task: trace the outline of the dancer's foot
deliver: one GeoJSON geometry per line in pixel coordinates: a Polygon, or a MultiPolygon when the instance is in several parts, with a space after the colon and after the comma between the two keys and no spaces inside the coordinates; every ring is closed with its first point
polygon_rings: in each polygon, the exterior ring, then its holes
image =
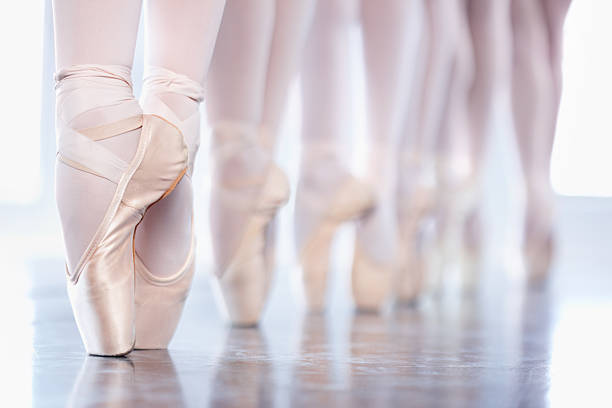
{"type": "Polygon", "coordinates": [[[86,348],[90,354],[105,355],[124,355],[134,347],[134,237],[136,228],[149,206],[169,194],[184,175],[187,165],[187,148],[179,129],[159,117],[143,115],[137,101],[133,98],[129,67],[109,65],[76,65],[61,70],[56,74],[58,150],[56,173],[56,194],[67,254],[68,291],[76,321],[86,348]]]}
{"type": "Polygon", "coordinates": [[[398,280],[396,289],[398,302],[404,304],[411,304],[416,303],[425,290],[430,268],[434,237],[432,231],[435,206],[435,173],[433,169],[433,160],[426,160],[413,154],[402,157],[400,164],[398,196],[398,215],[400,243],[399,247],[401,258],[398,280]]]}
{"type": "Polygon", "coordinates": [[[301,176],[296,197],[295,221],[297,250],[301,267],[307,305],[311,312],[320,311],[324,308],[327,278],[330,265],[330,249],[339,227],[344,223],[361,218],[373,205],[373,195],[368,185],[357,179],[341,167],[338,160],[314,160],[303,157],[301,176]]]}
{"type": "Polygon", "coordinates": [[[195,268],[195,235],[193,229],[193,191],[191,178],[200,138],[200,121],[199,104],[202,100],[203,89],[199,83],[185,76],[161,67],[148,66],[146,70],[141,104],[145,113],[159,116],[176,126],[184,136],[188,149],[188,167],[186,175],[178,184],[172,193],[150,208],[137,230],[135,242],[136,252],[136,287],[135,291],[136,313],[136,349],[162,349],[167,347],[173,335],[181,316],[184,304],[190,288],[195,268]]]}
{"type": "Polygon", "coordinates": [[[554,193],[548,188],[541,188],[539,189],[531,189],[527,196],[527,202],[525,216],[523,244],[523,253],[528,282],[532,285],[540,285],[545,282],[549,274],[555,251],[554,220],[554,193]]]}
{"type": "Polygon", "coordinates": [[[274,269],[274,264],[272,243],[269,237],[274,218],[281,207],[289,200],[289,184],[284,172],[274,162],[269,151],[259,144],[258,128],[253,125],[227,122],[213,124],[212,143],[213,173],[211,196],[211,224],[212,240],[216,263],[216,268],[226,306],[233,324],[241,326],[249,326],[258,324],[266,301],[274,269]]]}
{"type": "Polygon", "coordinates": [[[357,310],[369,312],[381,311],[385,303],[391,299],[394,291],[393,285],[397,280],[401,266],[400,235],[397,219],[397,152],[393,151],[390,146],[381,144],[371,147],[368,172],[368,180],[374,191],[374,207],[357,226],[352,274],[352,281],[353,297],[357,310]]]}

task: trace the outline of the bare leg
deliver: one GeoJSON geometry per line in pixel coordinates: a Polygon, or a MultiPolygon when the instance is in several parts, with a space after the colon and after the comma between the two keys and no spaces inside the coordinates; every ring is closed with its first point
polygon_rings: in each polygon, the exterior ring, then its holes
{"type": "MultiPolygon", "coordinates": [[[[89,2],[78,0],[55,0],[53,4],[55,35],[56,71],[56,120],[59,126],[60,121],[75,130],[101,125],[142,113],[132,94],[131,81],[131,70],[142,0],[97,2],[89,2]]],[[[100,224],[117,186],[109,180],[72,167],[58,160],[56,166],[56,198],[64,235],[67,257],[67,265],[69,272],[76,265],[100,224]]],[[[139,139],[140,128],[98,142],[128,163],[134,154],[139,139]]]]}
{"type": "MultiPolygon", "coordinates": [[[[195,89],[195,93],[200,93],[211,59],[225,1],[221,0],[182,0],[179,8],[173,0],[152,0],[147,3],[146,24],[146,64],[148,70],[160,67],[166,70],[157,80],[165,82],[159,93],[152,81],[145,80],[142,102],[145,112],[164,116],[164,112],[159,112],[155,107],[157,98],[171,110],[181,122],[192,117],[193,126],[181,129],[186,139],[192,139],[190,146],[197,145],[199,138],[199,98],[195,98],[186,88],[195,89]],[[175,83],[179,75],[183,87],[172,88],[172,79],[175,83]]],[[[152,273],[159,276],[175,275],[185,263],[191,249],[192,237],[193,191],[191,184],[192,168],[188,173],[168,197],[151,207],[137,230],[136,239],[136,251],[143,262],[152,273]]],[[[193,149],[190,153],[193,157],[197,152],[193,149]]]]}
{"type": "Polygon", "coordinates": [[[390,294],[392,279],[399,265],[399,251],[396,202],[397,184],[397,163],[400,137],[408,100],[407,93],[411,61],[408,37],[410,32],[409,20],[413,2],[402,0],[388,0],[383,3],[362,1],[362,16],[366,80],[366,90],[369,126],[370,156],[368,174],[371,184],[375,188],[376,208],[358,225],[353,274],[353,294],[358,307],[366,309],[379,308],[390,294]]]}

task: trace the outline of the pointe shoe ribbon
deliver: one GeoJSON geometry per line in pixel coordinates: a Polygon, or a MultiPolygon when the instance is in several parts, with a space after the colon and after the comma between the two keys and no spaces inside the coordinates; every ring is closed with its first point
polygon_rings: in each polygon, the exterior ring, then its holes
{"type": "Polygon", "coordinates": [[[188,77],[165,68],[156,66],[147,66],[145,70],[145,74],[143,82],[143,93],[141,97],[143,112],[159,115],[178,127],[184,135],[189,154],[189,165],[188,176],[192,175],[194,164],[200,145],[200,113],[198,109],[191,115],[185,119],[181,119],[160,99],[159,95],[165,93],[174,93],[190,98],[198,103],[202,102],[204,98],[204,94],[203,87],[199,83],[188,77]]]}

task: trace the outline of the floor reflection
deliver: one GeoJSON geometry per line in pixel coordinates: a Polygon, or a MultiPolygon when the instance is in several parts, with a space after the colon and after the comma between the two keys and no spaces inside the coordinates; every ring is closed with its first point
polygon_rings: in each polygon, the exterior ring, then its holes
{"type": "Polygon", "coordinates": [[[185,407],[182,388],[171,356],[166,350],[134,351],[129,357],[119,358],[108,358],[89,356],[85,357],[82,367],[76,379],[68,401],[68,406],[72,407],[93,406],[121,407],[145,406],[150,407],[185,407]]]}
{"type": "MultiPolygon", "coordinates": [[[[8,354],[5,361],[9,389],[0,393],[0,406],[131,406],[163,407],[238,406],[242,407],[381,406],[509,407],[522,406],[611,406],[607,371],[612,364],[612,331],[607,323],[612,312],[612,277],[605,266],[612,263],[610,251],[589,249],[591,258],[584,258],[584,248],[566,245],[554,280],[549,287],[528,291],[511,280],[503,280],[499,265],[487,266],[494,283],[471,295],[442,296],[414,305],[400,307],[388,315],[354,314],[350,308],[335,308],[327,314],[307,315],[295,303],[290,286],[294,270],[283,271],[282,287],[277,287],[267,318],[259,329],[230,329],[220,316],[207,279],[199,273],[170,351],[137,351],[122,359],[85,356],[65,290],[61,259],[31,259],[9,262],[13,270],[23,272],[19,285],[1,287],[0,312],[10,327],[0,340],[8,354]],[[577,275],[582,259],[588,259],[589,270],[577,275]],[[18,397],[31,394],[31,399],[18,397]]],[[[333,300],[335,305],[350,305],[350,298],[333,300]]],[[[349,290],[334,292],[349,297],[349,290]]]]}
{"type": "Polygon", "coordinates": [[[214,379],[212,383],[212,393],[209,406],[235,406],[248,408],[253,407],[273,406],[275,392],[273,370],[271,360],[268,354],[265,338],[260,330],[245,328],[236,328],[229,330],[223,354],[218,362],[214,379]]]}

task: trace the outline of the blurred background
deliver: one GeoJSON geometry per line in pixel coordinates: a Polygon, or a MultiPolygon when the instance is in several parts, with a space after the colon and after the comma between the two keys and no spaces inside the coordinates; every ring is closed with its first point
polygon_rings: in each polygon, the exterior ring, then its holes
{"type": "MultiPolygon", "coordinates": [[[[603,382],[612,360],[612,331],[607,323],[612,311],[612,281],[608,275],[612,260],[608,250],[612,239],[612,127],[610,103],[612,92],[612,54],[610,50],[612,3],[604,1],[574,1],[566,21],[563,68],[564,88],[549,178],[558,197],[560,248],[553,270],[551,290],[557,300],[543,333],[547,401],[560,406],[587,399],[602,407],[612,402],[603,382]],[[580,377],[586,370],[589,380],[580,377]]],[[[3,325],[0,346],[10,354],[12,386],[1,398],[50,390],[54,384],[70,389],[84,353],[76,353],[54,380],[40,374],[54,353],[65,351],[66,344],[79,345],[78,335],[69,315],[63,325],[45,326],[41,319],[51,318],[32,300],[35,294],[69,308],[64,291],[63,246],[53,193],[55,149],[53,73],[55,69],[51,4],[49,0],[36,2],[11,2],[0,16],[0,42],[3,53],[0,75],[3,79],[0,118],[4,134],[0,156],[0,263],[3,267],[3,282],[0,286],[0,321],[3,325]],[[65,328],[68,341],[49,344],[44,338],[46,332],[61,340],[65,328]]],[[[519,263],[523,204],[523,194],[509,102],[509,87],[500,87],[492,115],[484,176],[484,212],[486,240],[484,278],[493,294],[520,288],[525,275],[519,263]]],[[[193,291],[198,293],[187,303],[185,322],[196,320],[202,324],[197,333],[209,333],[207,346],[195,343],[184,322],[177,332],[175,364],[180,368],[189,347],[219,355],[224,343],[223,312],[215,304],[215,283],[208,277],[212,262],[207,220],[209,177],[206,155],[201,155],[195,175],[197,232],[199,239],[197,277],[193,291]]],[[[297,347],[301,322],[293,319],[302,302],[293,243],[293,200],[280,212],[277,278],[263,328],[269,331],[267,351],[276,357],[290,355],[293,347],[297,347]]],[[[351,33],[352,99],[351,111],[355,172],[360,172],[365,146],[364,74],[361,62],[360,29],[356,24],[351,33]]],[[[330,316],[348,316],[350,309],[349,275],[352,251],[352,227],[345,227],[334,245],[330,316]]],[[[291,90],[277,161],[289,174],[295,187],[299,154],[300,89],[297,80],[291,90]]],[[[517,322],[525,295],[516,289],[517,297],[511,297],[487,318],[505,321],[496,341],[511,348],[525,322],[517,322]]],[[[133,75],[136,97],[140,92],[143,64],[142,31],[135,56],[133,75]]],[[[341,353],[348,340],[341,334],[332,337],[331,353],[341,353]]],[[[332,331],[340,333],[350,325],[338,317],[332,331]]],[[[506,356],[501,363],[511,365],[521,359],[506,356]]],[[[205,153],[208,129],[204,128],[203,139],[205,153]]],[[[283,376],[282,366],[275,375],[283,376]]],[[[511,380],[521,385],[523,379],[511,380]]]]}

